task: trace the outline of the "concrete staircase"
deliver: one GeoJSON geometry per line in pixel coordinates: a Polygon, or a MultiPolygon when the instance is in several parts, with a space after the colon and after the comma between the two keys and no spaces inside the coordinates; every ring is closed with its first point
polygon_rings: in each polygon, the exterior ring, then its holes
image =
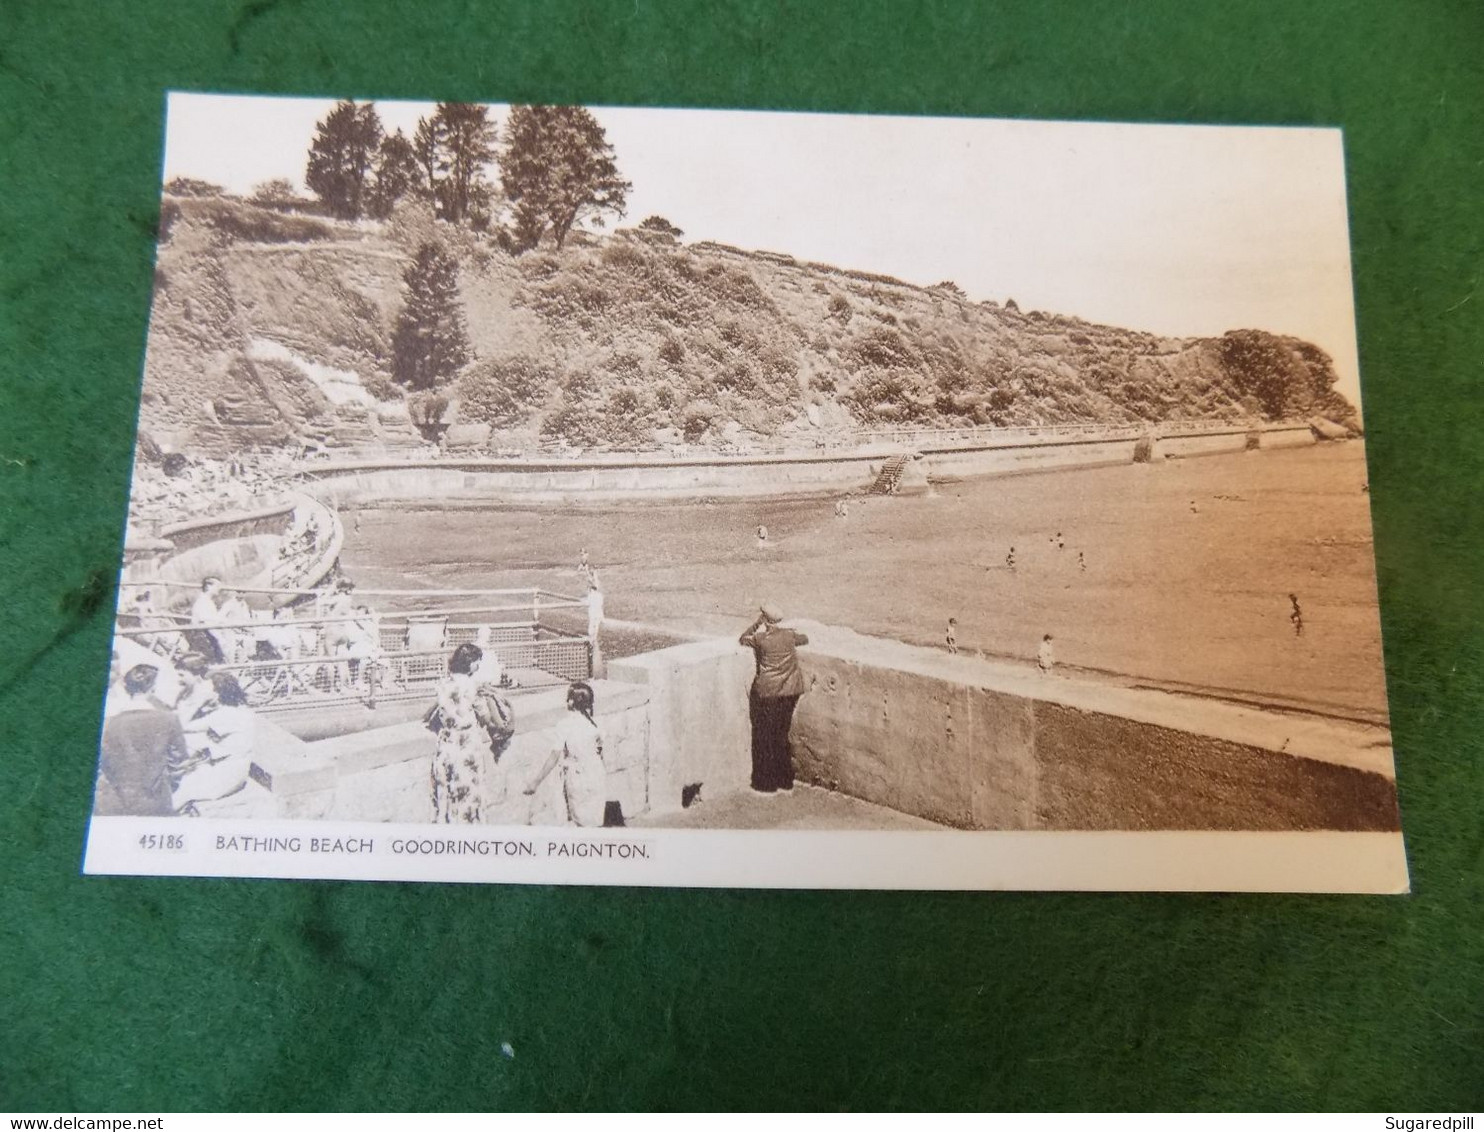
{"type": "Polygon", "coordinates": [[[906,466],[913,457],[909,454],[900,454],[890,457],[884,464],[868,491],[871,495],[888,495],[895,494],[906,466]]]}
{"type": "Polygon", "coordinates": [[[328,446],[334,448],[357,448],[373,446],[377,443],[377,438],[369,412],[362,407],[351,405],[341,405],[336,408],[337,421],[331,426],[328,446]]]}
{"type": "Polygon", "coordinates": [[[385,416],[373,414],[371,423],[379,444],[387,448],[420,448],[426,443],[405,413],[385,416]]]}

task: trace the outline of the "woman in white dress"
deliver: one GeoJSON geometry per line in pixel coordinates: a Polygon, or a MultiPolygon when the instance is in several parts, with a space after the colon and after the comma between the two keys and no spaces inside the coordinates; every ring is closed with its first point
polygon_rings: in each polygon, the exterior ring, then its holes
{"type": "Polygon", "coordinates": [[[246,697],[238,681],[231,674],[219,672],[211,675],[217,707],[184,726],[189,739],[195,733],[205,740],[198,762],[182,776],[173,793],[172,800],[178,812],[236,794],[246,785],[255,748],[256,720],[252,710],[246,706],[246,697]]]}
{"type": "Polygon", "coordinates": [[[607,772],[602,758],[603,746],[602,736],[594,718],[594,694],[589,684],[579,682],[571,685],[567,698],[567,713],[557,725],[552,748],[540,771],[524,791],[528,795],[534,794],[549,774],[560,765],[568,820],[570,824],[587,827],[599,827],[603,825],[607,795],[607,772]]]}

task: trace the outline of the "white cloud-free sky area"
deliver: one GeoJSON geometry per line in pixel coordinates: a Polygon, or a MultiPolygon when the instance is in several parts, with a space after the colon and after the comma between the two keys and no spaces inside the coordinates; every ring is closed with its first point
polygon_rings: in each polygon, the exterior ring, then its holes
{"type": "MultiPolygon", "coordinates": [[[[1173,336],[1215,335],[1234,328],[1257,328],[1309,339],[1334,357],[1341,392],[1358,405],[1358,375],[1341,134],[1331,129],[1138,125],[595,107],[625,177],[632,182],[626,224],[659,213],[684,230],[686,241],[707,239],[892,275],[923,286],[951,278],[974,299],[990,299],[1173,336]]],[[[163,175],[203,178],[244,194],[264,180],[283,176],[302,188],[306,156],[316,126],[334,100],[171,94],[163,175]]],[[[383,125],[411,134],[432,103],[376,101],[383,125]]],[[[493,117],[503,124],[506,106],[493,105],[493,117]]]]}

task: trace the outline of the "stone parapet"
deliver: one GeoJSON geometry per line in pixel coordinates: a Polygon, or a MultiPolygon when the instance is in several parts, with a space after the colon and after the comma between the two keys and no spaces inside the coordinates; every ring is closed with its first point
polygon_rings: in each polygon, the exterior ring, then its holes
{"type": "MultiPolygon", "coordinates": [[[[810,687],[799,703],[791,739],[798,780],[946,826],[985,830],[1308,830],[1391,831],[1399,828],[1389,731],[1381,726],[1238,704],[946,653],[800,621],[811,642],[800,652],[810,687]]],[[[729,638],[690,643],[610,662],[609,679],[595,682],[611,796],[629,816],[677,811],[693,787],[714,799],[748,788],[751,763],[747,696],[754,669],[753,654],[729,638]]],[[[266,743],[253,777],[274,796],[280,817],[426,822],[432,737],[417,720],[306,743],[284,733],[266,743]]],[[[492,824],[561,824],[565,815],[558,774],[533,798],[522,793],[550,751],[552,728],[565,710],[563,690],[518,698],[516,735],[490,788],[486,819],[492,824]]]]}
{"type": "MultiPolygon", "coordinates": [[[[429,776],[436,740],[419,718],[311,742],[302,741],[271,722],[260,721],[259,754],[254,758],[253,779],[272,795],[278,818],[424,822],[431,820],[429,776]]],[[[550,775],[533,797],[523,794],[552,749],[555,725],[565,713],[565,688],[515,697],[516,732],[486,788],[486,824],[565,825],[565,805],[559,773],[550,775]]],[[[643,813],[649,806],[649,721],[647,689],[631,684],[594,681],[610,793],[628,815],[643,813]]]]}
{"type": "MultiPolygon", "coordinates": [[[[973,443],[904,442],[851,451],[672,458],[652,454],[564,459],[496,459],[447,457],[436,460],[360,460],[307,464],[299,471],[311,481],[313,492],[341,506],[368,506],[436,501],[443,507],[504,501],[514,496],[531,501],[606,498],[764,497],[862,491],[874,481],[888,458],[914,452],[922,458],[909,463],[905,490],[924,488],[928,477],[962,478],[1133,462],[1141,431],[1137,427],[1109,427],[1104,435],[1082,434],[1029,438],[1010,436],[973,443]]],[[[1309,425],[1270,424],[1258,426],[1160,432],[1155,446],[1166,456],[1192,456],[1242,451],[1256,433],[1262,448],[1314,443],[1309,425]]]]}
{"type": "Polygon", "coordinates": [[[812,689],[801,699],[792,736],[799,779],[945,824],[974,829],[1286,829],[1393,830],[1399,827],[1387,729],[1040,672],[1025,666],[963,657],[820,626],[804,625],[812,641],[805,653],[812,689]]]}
{"type": "Polygon", "coordinates": [[[754,669],[753,654],[732,640],[721,639],[689,643],[608,662],[608,679],[644,687],[648,694],[650,737],[649,798],[651,810],[680,809],[685,787],[702,786],[714,796],[749,786],[751,759],[748,693],[754,669]]]}

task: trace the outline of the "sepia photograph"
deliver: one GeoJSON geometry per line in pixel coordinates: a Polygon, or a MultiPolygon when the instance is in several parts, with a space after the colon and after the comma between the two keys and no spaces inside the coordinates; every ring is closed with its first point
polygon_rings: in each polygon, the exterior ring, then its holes
{"type": "Polygon", "coordinates": [[[755,887],[964,888],[1401,892],[1408,889],[1382,656],[1340,130],[170,94],[166,119],[158,245],[112,655],[85,869],[92,873],[755,887]]]}

